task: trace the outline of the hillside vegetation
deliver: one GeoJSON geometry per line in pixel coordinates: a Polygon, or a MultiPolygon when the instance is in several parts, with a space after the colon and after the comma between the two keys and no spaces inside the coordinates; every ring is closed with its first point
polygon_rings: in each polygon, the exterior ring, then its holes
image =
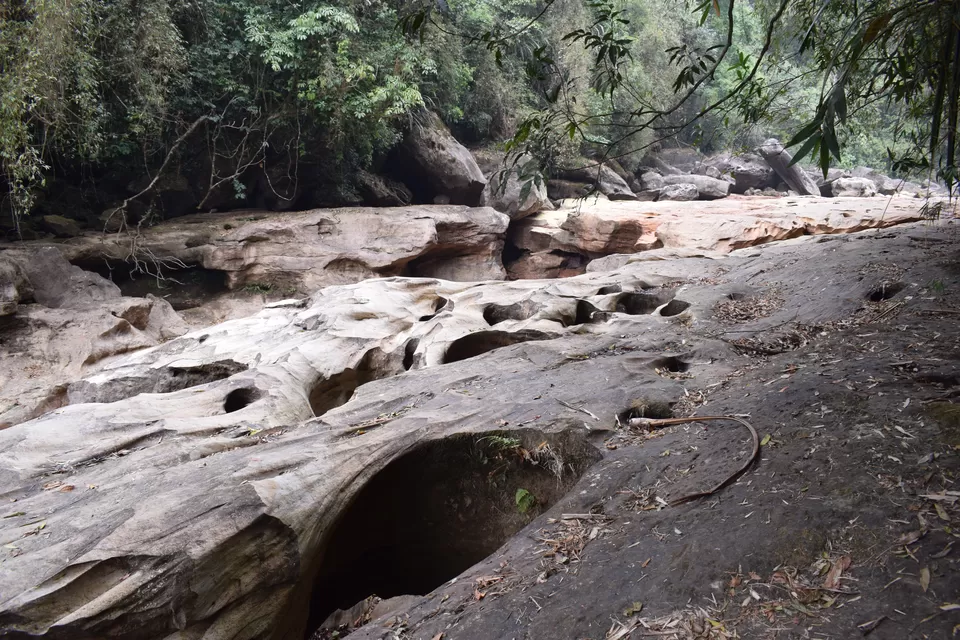
{"type": "MultiPolygon", "coordinates": [[[[876,166],[897,173],[931,171],[956,131],[960,45],[956,27],[957,1],[872,0],[856,5],[838,0],[706,0],[549,0],[439,0],[423,6],[400,0],[282,2],[275,0],[4,0],[0,5],[0,149],[3,225],[37,212],[98,215],[105,207],[134,203],[145,209],[147,222],[163,216],[165,191],[194,193],[189,206],[196,210],[250,206],[286,208],[337,204],[356,200],[354,173],[363,167],[379,171],[389,162],[389,152],[425,108],[437,112],[462,142],[475,147],[506,142],[534,154],[545,169],[597,153],[617,157],[629,168],[651,144],[691,145],[708,152],[749,148],[768,136],[792,137],[823,163],[876,166]]],[[[954,174],[952,150],[939,168],[948,183],[954,174]]]]}

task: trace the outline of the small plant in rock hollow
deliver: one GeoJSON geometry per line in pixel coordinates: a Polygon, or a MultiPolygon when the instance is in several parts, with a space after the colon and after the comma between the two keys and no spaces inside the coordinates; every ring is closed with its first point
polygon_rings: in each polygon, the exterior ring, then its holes
{"type": "Polygon", "coordinates": [[[928,283],[928,288],[934,297],[938,298],[938,299],[943,297],[945,292],[946,287],[942,281],[938,279],[934,279],[928,283]]]}
{"type": "Polygon", "coordinates": [[[535,496],[527,490],[523,488],[519,488],[516,493],[515,500],[519,513],[524,514],[526,513],[535,506],[537,501],[535,496]]]}
{"type": "Polygon", "coordinates": [[[478,442],[484,443],[492,450],[498,453],[518,450],[521,446],[521,441],[516,438],[500,435],[490,435],[479,438],[478,442]]]}

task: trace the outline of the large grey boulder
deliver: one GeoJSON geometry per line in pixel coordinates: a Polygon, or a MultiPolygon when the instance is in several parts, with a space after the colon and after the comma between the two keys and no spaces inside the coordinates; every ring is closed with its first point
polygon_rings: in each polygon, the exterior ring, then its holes
{"type": "Polygon", "coordinates": [[[820,196],[820,190],[816,183],[797,164],[791,165],[793,157],[777,139],[769,139],[757,149],[769,165],[788,186],[792,190],[801,195],[807,195],[820,196]]]}
{"type": "Polygon", "coordinates": [[[18,262],[0,254],[0,316],[8,316],[16,313],[19,303],[33,297],[33,293],[29,280],[18,262]]]}
{"type": "Polygon", "coordinates": [[[535,167],[530,165],[530,159],[522,159],[514,165],[506,167],[500,165],[490,174],[488,182],[481,196],[481,205],[491,207],[509,216],[511,220],[517,220],[543,210],[552,208],[548,194],[546,181],[535,167]]]}
{"type": "Polygon", "coordinates": [[[559,177],[565,180],[577,182],[582,182],[595,185],[597,189],[611,200],[635,200],[636,196],[625,180],[612,169],[605,165],[595,165],[572,169],[567,169],[559,171],[559,177]]]}
{"type": "Polygon", "coordinates": [[[365,203],[372,206],[404,206],[410,204],[413,197],[411,192],[403,183],[393,179],[368,172],[360,169],[355,175],[354,179],[365,203]]]}
{"type": "Polygon", "coordinates": [[[665,184],[663,176],[657,172],[649,171],[643,173],[640,177],[640,183],[643,191],[661,190],[665,184]]]}
{"type": "Polygon", "coordinates": [[[421,122],[414,122],[397,151],[399,157],[398,164],[403,174],[412,176],[436,196],[446,196],[451,204],[478,206],[486,181],[472,153],[454,138],[437,114],[426,111],[421,122]]]}
{"type": "MultiPolygon", "coordinates": [[[[699,199],[699,192],[697,186],[688,180],[680,183],[666,185],[660,191],[658,201],[691,201],[699,199]]],[[[692,176],[676,176],[682,178],[688,178],[692,176]]]]}
{"type": "Polygon", "coordinates": [[[696,186],[699,195],[699,199],[710,200],[725,198],[729,193],[731,185],[727,181],[710,177],[705,175],[692,174],[681,176],[666,176],[663,178],[665,185],[671,185],[692,184],[696,186]]]}
{"type": "Polygon", "coordinates": [[[831,196],[836,197],[871,197],[877,194],[876,186],[874,182],[866,178],[850,177],[852,178],[840,178],[830,183],[831,196]]]}

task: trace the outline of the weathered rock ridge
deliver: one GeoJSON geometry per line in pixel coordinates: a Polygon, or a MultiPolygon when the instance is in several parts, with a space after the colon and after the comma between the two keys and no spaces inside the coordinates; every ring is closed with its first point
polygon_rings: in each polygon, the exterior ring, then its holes
{"type": "Polygon", "coordinates": [[[125,269],[117,262],[138,259],[150,273],[163,266],[172,278],[179,268],[196,267],[220,273],[226,290],[257,286],[308,293],[324,286],[356,282],[364,278],[398,275],[437,277],[453,280],[501,279],[504,275],[500,255],[509,218],[491,208],[447,205],[428,205],[390,208],[343,208],[284,213],[253,211],[185,216],[135,234],[95,235],[72,239],[58,246],[70,262],[96,269],[113,260],[121,274],[125,269]]]}
{"type": "Polygon", "coordinates": [[[541,212],[512,224],[508,240],[517,256],[506,265],[512,278],[527,278],[568,276],[583,272],[590,260],[616,253],[635,253],[664,247],[668,249],[723,252],[806,235],[839,234],[886,227],[922,219],[922,203],[909,199],[869,198],[847,198],[810,200],[731,197],[710,202],[651,202],[647,203],[613,202],[596,198],[570,204],[554,211],[541,212]]]}
{"type": "MultiPolygon", "coordinates": [[[[685,396],[681,372],[696,372],[698,385],[707,385],[729,373],[736,351],[719,337],[714,311],[719,302],[760,292],[756,277],[785,284],[782,303],[766,317],[739,327],[740,338],[785,322],[816,324],[848,316],[886,280],[862,269],[890,249],[881,238],[844,238],[825,243],[798,241],[733,254],[634,262],[615,270],[551,282],[458,283],[427,278],[388,278],[323,289],[305,300],[278,302],[254,316],[231,321],[104,363],[97,373],[68,387],[74,403],[0,433],[0,488],[8,506],[0,527],[6,553],[0,573],[0,633],[3,637],[212,639],[301,638],[331,612],[374,593],[426,593],[494,550],[504,540],[485,530],[495,519],[506,536],[531,522],[572,486],[601,453],[593,446],[636,407],[675,402],[685,396]],[[524,514],[514,504],[515,483],[496,484],[500,473],[513,473],[542,500],[524,514]],[[429,472],[445,462],[458,482],[476,471],[475,491],[443,490],[444,479],[429,472]],[[450,504],[474,496],[477,504],[450,504]],[[510,454],[520,446],[529,459],[510,454]]],[[[710,469],[687,479],[710,484],[710,469]]]]}

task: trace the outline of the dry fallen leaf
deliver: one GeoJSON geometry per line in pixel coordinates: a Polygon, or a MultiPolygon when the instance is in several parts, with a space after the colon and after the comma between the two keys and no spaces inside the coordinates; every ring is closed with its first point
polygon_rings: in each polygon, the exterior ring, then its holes
{"type": "Polygon", "coordinates": [[[842,556],[833,563],[827,574],[823,584],[824,588],[831,589],[835,589],[839,587],[842,574],[850,565],[852,560],[849,556],[842,556]]]}
{"type": "Polygon", "coordinates": [[[904,545],[913,543],[920,539],[926,533],[922,530],[915,530],[901,535],[899,539],[899,543],[904,545]]]}
{"type": "Polygon", "coordinates": [[[920,570],[919,581],[923,592],[927,592],[930,582],[931,575],[928,567],[925,567],[920,570]]]}
{"type": "Polygon", "coordinates": [[[443,632],[439,633],[432,638],[432,640],[442,640],[443,636],[443,632]]]}

